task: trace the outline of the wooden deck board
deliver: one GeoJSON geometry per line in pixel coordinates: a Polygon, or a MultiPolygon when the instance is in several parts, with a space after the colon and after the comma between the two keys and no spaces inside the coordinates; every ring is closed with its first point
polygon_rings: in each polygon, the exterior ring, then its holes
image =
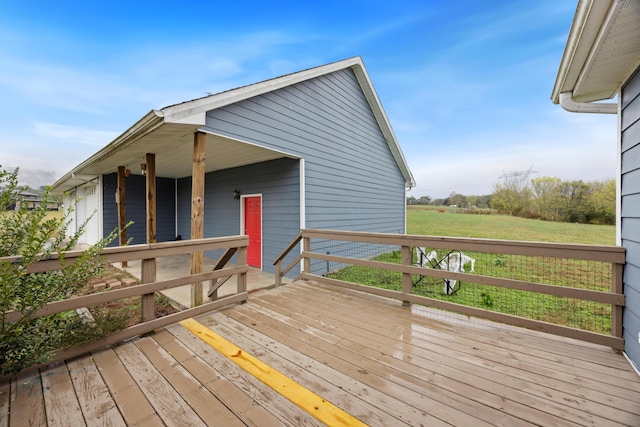
{"type": "Polygon", "coordinates": [[[164,424],[158,415],[116,354],[113,349],[109,348],[95,353],[92,355],[94,362],[98,368],[109,392],[123,417],[127,425],[132,425],[150,427],[163,426],[164,424]]]}
{"type": "Polygon", "coordinates": [[[319,426],[323,424],[277,393],[243,370],[203,342],[180,325],[174,325],[165,328],[175,336],[191,350],[198,354],[206,363],[213,367],[228,380],[232,382],[264,408],[268,410],[278,418],[282,425],[294,426],[301,425],[319,426]]]}
{"type": "Polygon", "coordinates": [[[11,423],[17,425],[40,426],[46,426],[47,422],[45,413],[44,400],[42,389],[41,377],[37,374],[28,373],[26,374],[21,374],[12,380],[11,391],[11,400],[10,417],[11,423]]]}
{"type": "Polygon", "coordinates": [[[125,365],[133,378],[140,387],[145,396],[156,410],[164,423],[168,425],[182,426],[186,425],[193,426],[202,426],[206,425],[174,388],[169,383],[158,370],[131,341],[116,348],[116,353],[125,365]]]}
{"type": "MultiPolygon", "coordinates": [[[[433,322],[429,319],[423,324],[405,309],[404,313],[390,313],[396,318],[411,318],[413,323],[412,338],[418,338],[422,334],[422,338],[428,341],[431,345],[436,344],[456,351],[455,356],[462,358],[467,362],[495,370],[501,370],[505,373],[512,373],[514,367],[517,371],[517,378],[523,378],[528,375],[538,383],[552,387],[557,384],[559,373],[570,372],[576,363],[570,354],[559,355],[555,354],[545,360],[540,357],[546,353],[552,353],[556,350],[546,348],[543,342],[539,342],[532,346],[521,341],[512,346],[507,347],[504,343],[513,343],[511,339],[501,337],[497,340],[486,334],[475,334],[467,326],[441,336],[433,333],[433,322]],[[530,355],[535,349],[537,357],[530,355]],[[545,373],[540,376],[542,369],[545,373]]],[[[590,389],[598,392],[598,396],[602,396],[603,386],[614,396],[606,400],[620,406],[620,399],[626,400],[629,395],[624,387],[630,384],[634,389],[638,385],[637,378],[624,359],[607,348],[608,359],[598,362],[599,372],[592,373],[593,368],[585,372],[581,369],[580,382],[576,381],[577,376],[564,377],[558,389],[575,393],[580,393],[590,389]],[[618,387],[612,387],[610,374],[614,366],[616,368],[614,380],[618,387]],[[590,376],[603,380],[599,381],[586,378],[590,376]],[[612,366],[603,366],[606,361],[612,366]],[[605,369],[608,374],[602,374],[605,369]]],[[[512,336],[529,336],[532,332],[512,329],[512,336]]],[[[386,307],[380,307],[375,313],[379,313],[386,307]]],[[[637,404],[633,407],[637,411],[637,404]]]]}
{"type": "Polygon", "coordinates": [[[91,357],[81,357],[67,362],[69,373],[82,411],[87,425],[93,425],[126,426],[124,420],[110,394],[91,357]]]}
{"type": "Polygon", "coordinates": [[[239,419],[204,386],[183,367],[175,361],[169,353],[150,337],[145,337],[135,341],[136,345],[163,376],[207,425],[241,426],[245,425],[239,419]]]}
{"type": "MultiPolygon", "coordinates": [[[[530,392],[529,388],[538,387],[535,383],[514,384],[513,379],[518,378],[519,369],[513,371],[510,375],[498,376],[489,368],[477,369],[459,358],[459,352],[450,352],[447,347],[458,340],[457,330],[451,331],[452,325],[430,324],[430,329],[440,333],[423,334],[415,328],[413,322],[408,329],[395,321],[402,317],[396,308],[383,303],[374,310],[365,311],[367,307],[357,307],[361,296],[353,297],[346,293],[331,305],[325,304],[318,306],[310,297],[320,291],[329,292],[332,298],[336,297],[335,293],[326,289],[312,289],[305,285],[289,291],[294,293],[293,308],[288,314],[305,319],[307,323],[312,321],[341,326],[335,329],[337,334],[341,335],[350,347],[359,342],[361,346],[353,349],[361,354],[368,348],[381,352],[390,347],[400,352],[410,354],[414,361],[420,356],[424,359],[420,362],[437,370],[437,374],[446,378],[438,378],[438,384],[442,387],[442,381],[452,380],[463,384],[467,393],[474,393],[474,388],[481,391],[474,399],[480,399],[486,404],[492,404],[487,393],[495,396],[493,402],[505,411],[515,410],[514,415],[521,417],[528,416],[530,422],[544,422],[546,416],[550,415],[556,419],[549,419],[548,423],[560,423],[560,419],[566,417],[586,425],[601,425],[610,421],[599,417],[601,408],[594,408],[591,404],[577,408],[568,407],[566,403],[579,404],[577,400],[566,402],[548,390],[549,398],[542,398],[530,392]],[[398,333],[403,335],[403,340],[398,343],[395,337],[398,333]],[[381,318],[391,308],[391,317],[381,318]],[[407,341],[415,342],[417,346],[408,347],[407,341]],[[420,338],[429,340],[419,345],[420,338]],[[510,408],[509,404],[517,404],[515,408],[510,408]],[[588,405],[589,412],[583,412],[588,405]],[[359,315],[353,316],[353,311],[359,315]],[[437,349],[433,345],[440,345],[437,349]]],[[[271,301],[274,306],[287,307],[287,301],[282,299],[283,293],[266,295],[255,303],[260,305],[263,300],[271,301]]],[[[613,411],[611,416],[621,416],[621,422],[635,417],[624,412],[613,411]]],[[[469,349],[474,352],[473,357],[483,357],[478,351],[479,342],[469,349]]],[[[500,347],[484,349],[488,355],[505,346],[503,341],[500,347]]],[[[451,390],[460,393],[465,392],[456,388],[456,384],[447,383],[451,390]]],[[[486,330],[483,336],[492,337],[486,330]]],[[[513,356],[513,349],[509,348],[509,353],[513,356]]],[[[566,369],[566,366],[558,366],[558,369],[566,369]]]]}
{"type": "Polygon", "coordinates": [[[59,426],[63,427],[71,425],[82,425],[86,423],[72,382],[66,365],[63,363],[45,370],[41,374],[46,410],[47,422],[49,426],[59,426]]]}
{"type": "MultiPolygon", "coordinates": [[[[208,316],[204,323],[229,340],[234,340],[236,344],[251,353],[312,391],[359,419],[365,419],[377,425],[389,425],[401,421],[409,425],[418,425],[420,421],[433,425],[443,425],[441,421],[401,400],[396,396],[392,396],[382,393],[367,383],[359,380],[356,375],[350,376],[333,369],[327,369],[327,364],[323,363],[319,369],[316,360],[300,352],[298,347],[294,350],[286,345],[295,338],[285,333],[275,341],[268,337],[237,322],[219,316],[208,316]]],[[[352,372],[358,372],[354,365],[352,372]]]]}
{"type": "MultiPolygon", "coordinates": [[[[425,390],[432,384],[432,399],[440,399],[441,390],[445,390],[462,397],[467,397],[480,403],[482,408],[471,411],[472,406],[463,404],[456,407],[462,410],[467,410],[488,422],[495,422],[506,414],[511,417],[511,424],[523,419],[529,422],[541,422],[548,425],[562,425],[562,419],[530,407],[529,402],[523,403],[513,399],[510,393],[518,390],[509,391],[493,382],[487,382],[480,379],[450,356],[437,354],[427,354],[421,358],[419,353],[425,353],[419,342],[408,335],[412,332],[400,331],[403,336],[403,340],[396,340],[386,335],[385,328],[377,328],[374,332],[366,329],[374,328],[369,321],[362,320],[362,324],[355,327],[349,323],[351,316],[333,312],[325,305],[321,308],[315,308],[311,304],[300,308],[308,317],[304,318],[306,323],[315,321],[321,328],[323,323],[329,324],[335,334],[342,338],[339,344],[352,352],[353,357],[368,358],[375,362],[389,365],[400,371],[426,381],[425,390]],[[335,317],[340,318],[339,324],[335,322],[335,317]],[[333,328],[338,324],[341,328],[333,328]]],[[[450,408],[445,402],[440,410],[444,412],[441,416],[446,417],[450,408]]],[[[394,325],[386,318],[379,323],[393,329],[394,325]]],[[[283,301],[277,301],[276,305],[287,304],[283,301]]],[[[350,309],[357,311],[357,306],[350,309]]]]}
{"type": "Polygon", "coordinates": [[[204,386],[239,417],[247,426],[254,426],[277,427],[282,425],[278,418],[258,404],[250,397],[185,346],[172,335],[166,331],[159,331],[153,338],[188,371],[196,378],[199,378],[204,386]]]}
{"type": "MultiPolygon", "coordinates": [[[[623,356],[601,346],[415,306],[405,308],[397,301],[312,283],[300,282],[253,294],[247,303],[197,317],[199,322],[322,397],[370,425],[451,425],[640,426],[640,380],[623,356]]],[[[0,426],[37,425],[186,425],[311,426],[323,424],[232,362],[178,323],[141,338],[33,373],[26,373],[0,384],[0,426]]]]}
{"type": "Polygon", "coordinates": [[[11,393],[11,381],[7,381],[0,383],[0,425],[5,426],[9,424],[9,413],[11,393]]]}

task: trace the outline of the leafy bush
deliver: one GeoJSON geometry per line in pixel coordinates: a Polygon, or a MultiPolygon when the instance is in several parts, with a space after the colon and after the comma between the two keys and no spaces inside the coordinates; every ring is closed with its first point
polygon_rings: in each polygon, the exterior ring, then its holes
{"type": "Polygon", "coordinates": [[[0,168],[0,257],[13,257],[0,260],[0,305],[2,316],[0,327],[0,373],[4,375],[17,372],[34,364],[42,363],[51,358],[55,350],[102,335],[106,329],[112,329],[111,323],[117,323],[116,314],[105,314],[89,324],[82,320],[74,311],[38,318],[34,314],[49,302],[69,298],[91,277],[103,271],[106,262],[98,256],[103,248],[117,236],[115,232],[86,250],[73,262],[66,262],[64,254],[75,247],[86,226],[86,221],[71,238],[66,236],[71,222],[69,212],[61,218],[47,217],[47,205],[51,198],[49,191],[45,191],[42,204],[29,210],[26,203],[21,203],[20,193],[23,189],[18,186],[18,168],[13,173],[0,168]],[[62,268],[57,271],[38,273],[29,273],[29,268],[40,260],[50,258],[54,252],[58,254],[62,268]],[[5,316],[11,312],[19,313],[18,320],[8,321],[5,316]]]}

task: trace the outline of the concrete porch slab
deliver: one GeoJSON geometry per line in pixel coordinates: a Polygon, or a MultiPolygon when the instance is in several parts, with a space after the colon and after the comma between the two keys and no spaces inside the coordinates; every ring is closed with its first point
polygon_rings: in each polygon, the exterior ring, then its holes
{"type": "MultiPolygon", "coordinates": [[[[161,281],[190,275],[190,256],[186,254],[172,256],[159,258],[156,259],[156,280],[161,281]]],[[[247,290],[250,292],[255,290],[267,288],[275,285],[275,275],[259,270],[261,269],[251,267],[247,277],[247,290]]],[[[191,307],[191,284],[161,291],[177,308],[183,309],[191,307]]],[[[237,277],[232,275],[218,290],[218,297],[228,296],[237,293],[237,277]]],[[[141,261],[129,261],[127,267],[121,267],[119,262],[115,265],[139,279],[141,278],[141,261]]],[[[217,261],[216,259],[204,258],[204,271],[211,271],[217,261]]],[[[208,302],[208,294],[209,282],[203,283],[203,300],[208,302]]],[[[283,284],[290,283],[293,279],[283,278],[283,284]]]]}

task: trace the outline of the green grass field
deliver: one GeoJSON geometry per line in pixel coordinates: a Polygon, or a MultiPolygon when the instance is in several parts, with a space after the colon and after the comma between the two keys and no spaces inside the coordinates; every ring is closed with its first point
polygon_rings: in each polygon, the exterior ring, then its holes
{"type": "Polygon", "coordinates": [[[476,214],[454,213],[447,209],[438,209],[428,206],[410,206],[407,210],[407,234],[459,237],[467,237],[512,240],[608,245],[615,245],[615,226],[555,222],[520,218],[511,216],[492,214],[476,214]]]}

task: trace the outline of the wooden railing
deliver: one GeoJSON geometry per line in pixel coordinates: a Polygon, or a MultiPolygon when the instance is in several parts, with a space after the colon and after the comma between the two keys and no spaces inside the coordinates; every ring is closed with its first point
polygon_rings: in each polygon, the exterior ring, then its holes
{"type": "MultiPolygon", "coordinates": [[[[106,248],[100,253],[109,263],[126,262],[141,259],[141,284],[129,287],[102,292],[49,303],[35,312],[35,318],[83,308],[131,297],[141,297],[141,323],[134,325],[93,342],[78,345],[57,351],[55,357],[45,363],[51,364],[111,345],[123,340],[147,333],[170,324],[231,304],[244,302],[248,299],[247,284],[247,273],[249,269],[246,260],[247,236],[231,236],[227,237],[199,239],[106,248]],[[220,250],[225,251],[212,271],[167,280],[155,281],[155,262],[157,258],[188,253],[209,251],[220,250]],[[160,318],[155,318],[154,293],[176,287],[210,280],[209,296],[210,302],[160,318]],[[218,280],[226,277],[237,275],[237,293],[217,300],[217,290],[222,283],[218,280]],[[235,252],[239,261],[233,266],[225,266],[235,252]]],[[[33,273],[60,270],[60,262],[55,255],[51,258],[34,263],[27,272],[33,273]]],[[[64,259],[68,265],[81,255],[82,251],[65,252],[64,259]]],[[[9,321],[15,321],[21,314],[17,312],[8,312],[4,318],[9,321]]],[[[16,257],[0,258],[9,261],[16,260],[16,257]]]]}
{"type": "Polygon", "coordinates": [[[620,247],[462,238],[337,231],[331,230],[304,230],[274,262],[278,276],[275,283],[281,283],[281,278],[302,260],[303,267],[299,278],[362,291],[401,300],[405,306],[414,303],[508,324],[605,345],[621,351],[624,347],[622,335],[622,311],[626,300],[622,290],[622,274],[625,261],[625,249],[620,247]],[[611,306],[611,334],[605,334],[499,312],[415,294],[412,278],[426,276],[528,292],[603,304],[611,306]],[[416,247],[487,253],[496,254],[592,261],[610,263],[610,289],[604,291],[505,278],[416,266],[412,254],[416,247]],[[342,266],[359,266],[396,272],[402,275],[402,291],[390,290],[336,279],[312,273],[312,260],[320,260],[342,266]],[[359,242],[363,244],[387,245],[400,248],[401,263],[386,262],[340,255],[312,251],[312,241],[359,242]],[[286,267],[282,266],[283,258],[302,241],[302,253],[286,267]]]}

